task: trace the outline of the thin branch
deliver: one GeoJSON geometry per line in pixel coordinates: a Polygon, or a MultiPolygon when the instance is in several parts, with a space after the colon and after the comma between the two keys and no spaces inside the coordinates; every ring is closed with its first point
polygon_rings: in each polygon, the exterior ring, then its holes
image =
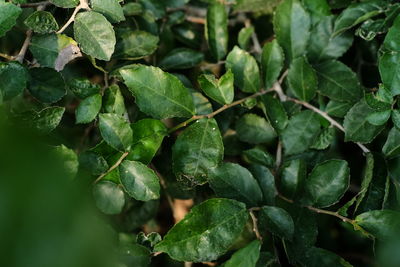
{"type": "Polygon", "coordinates": [[[8,54],[0,53],[0,57],[6,59],[10,61],[15,59],[14,58],[13,56],[6,55],[8,54]]]}
{"type": "Polygon", "coordinates": [[[108,169],[105,173],[102,174],[92,183],[95,184],[98,182],[104,177],[119,166],[126,157],[128,156],[129,152],[124,152],[114,165],[108,169]]]}
{"type": "Polygon", "coordinates": [[[59,34],[63,32],[72,22],[74,22],[76,16],[79,11],[83,9],[89,10],[90,9],[87,0],[80,0],[80,4],[75,8],[70,18],[69,19],[59,31],[57,31],[57,34],[59,34]]]}
{"type": "Polygon", "coordinates": [[[202,24],[202,25],[206,24],[206,19],[198,17],[190,16],[186,16],[186,20],[190,22],[198,24],[202,24]]]}
{"type": "Polygon", "coordinates": [[[257,221],[258,221],[255,215],[253,210],[250,209],[249,212],[250,215],[252,220],[253,226],[253,231],[255,234],[258,240],[262,241],[262,237],[260,233],[258,228],[257,221]]]}
{"type": "Polygon", "coordinates": [[[276,153],[275,168],[276,171],[278,171],[278,169],[279,169],[282,162],[282,145],[281,141],[278,141],[276,153]]]}

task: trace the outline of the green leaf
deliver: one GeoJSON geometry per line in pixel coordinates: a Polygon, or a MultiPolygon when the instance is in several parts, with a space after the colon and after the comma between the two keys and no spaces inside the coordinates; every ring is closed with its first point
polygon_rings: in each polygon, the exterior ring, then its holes
{"type": "Polygon", "coordinates": [[[195,107],[195,113],[199,115],[205,115],[209,114],[213,112],[213,109],[211,104],[209,100],[199,92],[193,90],[191,93],[192,97],[195,107]]]}
{"type": "Polygon", "coordinates": [[[369,211],[361,214],[356,217],[355,220],[356,223],[379,240],[389,240],[397,237],[399,233],[400,225],[400,213],[396,211],[390,210],[372,210],[374,211],[369,211]]]}
{"type": "Polygon", "coordinates": [[[395,157],[399,155],[400,155],[400,131],[395,127],[393,127],[390,131],[388,135],[387,139],[382,149],[382,151],[386,157],[391,158],[395,157]]]}
{"type": "Polygon", "coordinates": [[[255,114],[247,113],[240,118],[236,123],[236,130],[239,140],[253,144],[266,143],[273,141],[276,137],[276,133],[272,127],[264,118],[260,117],[255,114]]]}
{"type": "Polygon", "coordinates": [[[357,199],[356,206],[354,212],[355,213],[365,196],[367,192],[373,178],[375,161],[372,153],[368,153],[365,155],[366,159],[366,165],[364,169],[363,179],[362,180],[361,185],[361,189],[359,195],[357,199]]]}
{"type": "Polygon", "coordinates": [[[4,62],[0,62],[0,92],[2,93],[3,101],[9,100],[22,93],[26,87],[28,77],[28,73],[25,67],[17,62],[10,62],[6,63],[4,62]]]}
{"type": "Polygon", "coordinates": [[[120,5],[118,0],[91,0],[90,3],[93,11],[99,12],[100,13],[104,15],[111,23],[115,23],[120,22],[125,20],[125,19],[122,7],[120,5]]]}
{"type": "Polygon", "coordinates": [[[259,240],[255,240],[250,243],[244,247],[234,253],[230,259],[224,263],[221,267],[255,267],[258,260],[260,256],[260,251],[261,245],[259,240]]]}
{"type": "Polygon", "coordinates": [[[101,88],[100,85],[96,84],[92,84],[87,78],[76,78],[69,81],[68,85],[70,89],[74,94],[77,98],[84,99],[92,95],[100,93],[101,88]]]}
{"type": "Polygon", "coordinates": [[[344,117],[351,108],[353,106],[352,103],[346,102],[340,102],[332,100],[327,104],[326,109],[326,113],[327,111],[328,115],[337,117],[342,118],[344,117]]]}
{"type": "Polygon", "coordinates": [[[394,125],[397,129],[400,129],[400,110],[392,110],[392,116],[391,114],[392,121],[394,125]]]}
{"type": "Polygon", "coordinates": [[[198,81],[201,88],[207,96],[216,101],[222,105],[232,103],[234,96],[234,78],[233,74],[230,69],[218,80],[213,75],[209,74],[203,74],[199,76],[198,81]]]}
{"type": "Polygon", "coordinates": [[[217,1],[213,2],[215,3],[209,5],[207,11],[207,19],[206,28],[208,44],[212,54],[214,58],[218,61],[226,55],[228,46],[228,37],[229,39],[228,30],[228,16],[225,5],[217,1]]]}
{"type": "Polygon", "coordinates": [[[30,80],[28,88],[33,97],[34,97],[41,102],[46,103],[54,103],[58,101],[63,98],[66,93],[66,88],[64,80],[60,73],[59,73],[53,69],[47,68],[32,68],[29,72],[30,76],[30,80]]]}
{"type": "Polygon", "coordinates": [[[165,252],[172,258],[176,260],[198,262],[215,260],[220,256],[226,253],[229,248],[240,235],[248,219],[248,214],[244,204],[231,199],[218,199],[214,198],[206,201],[196,206],[179,222],[169,231],[162,241],[155,246],[155,251],[165,252]],[[196,244],[196,246],[191,245],[196,244]]]}
{"type": "Polygon", "coordinates": [[[367,121],[371,124],[375,126],[380,126],[385,124],[390,118],[391,114],[391,109],[383,111],[378,111],[370,113],[367,117],[367,121]]]}
{"type": "Polygon", "coordinates": [[[262,53],[261,62],[264,78],[265,88],[271,88],[275,82],[276,82],[283,67],[284,61],[284,56],[283,51],[277,40],[274,40],[264,45],[262,53]]]}
{"type": "Polygon", "coordinates": [[[151,259],[151,254],[148,248],[145,247],[135,243],[128,243],[120,245],[119,250],[119,254],[121,262],[121,266],[129,266],[146,267],[150,265],[151,259]]]}
{"type": "Polygon", "coordinates": [[[0,37],[4,36],[16,23],[18,18],[22,11],[23,10],[19,7],[15,5],[10,3],[0,2],[0,37]]]}
{"type": "Polygon", "coordinates": [[[124,188],[129,195],[137,200],[144,201],[148,201],[154,199],[158,199],[160,196],[160,187],[159,180],[155,172],[142,163],[135,161],[124,160],[119,167],[120,175],[121,182],[124,188]]]}
{"type": "Polygon", "coordinates": [[[78,5],[79,4],[79,0],[50,0],[50,2],[59,7],[66,8],[72,8],[78,5]]]}
{"type": "Polygon", "coordinates": [[[310,15],[312,24],[314,26],[319,23],[319,22],[332,14],[330,10],[330,7],[327,0],[302,0],[303,5],[310,15]]]}
{"type": "Polygon", "coordinates": [[[260,211],[260,223],[266,224],[267,230],[281,238],[284,238],[288,240],[292,240],[294,232],[294,224],[293,220],[288,212],[281,208],[272,206],[263,206],[260,211]]]}
{"type": "Polygon", "coordinates": [[[78,171],[79,165],[78,157],[74,151],[64,145],[60,145],[55,147],[53,152],[56,159],[57,162],[58,160],[61,164],[60,165],[63,171],[69,179],[73,179],[75,178],[78,171]]]}
{"type": "Polygon", "coordinates": [[[271,124],[278,133],[285,129],[288,123],[288,117],[286,112],[281,102],[271,94],[267,94],[262,96],[261,95],[261,99],[265,109],[265,112],[271,124]]]}
{"type": "Polygon", "coordinates": [[[233,50],[229,53],[226,59],[226,68],[231,69],[235,77],[234,81],[236,86],[242,91],[248,93],[253,93],[258,91],[261,89],[261,85],[259,69],[258,65],[255,59],[247,52],[235,46],[233,50]]]}
{"type": "Polygon", "coordinates": [[[139,161],[145,164],[149,164],[159,148],[164,138],[167,134],[167,129],[161,121],[152,119],[143,119],[131,125],[132,130],[133,134],[133,143],[129,152],[127,159],[132,160],[139,161]]]}
{"type": "Polygon", "coordinates": [[[119,86],[115,84],[113,84],[105,90],[104,94],[104,98],[103,107],[105,112],[108,113],[114,113],[118,115],[123,115],[126,111],[123,95],[121,93],[119,86]]]}
{"type": "Polygon", "coordinates": [[[187,48],[177,48],[168,53],[159,63],[158,66],[162,69],[166,70],[177,69],[186,69],[194,67],[203,61],[204,57],[203,53],[187,48]]]}
{"type": "Polygon", "coordinates": [[[305,182],[305,191],[307,204],[321,208],[330,206],[338,202],[346,191],[349,185],[350,170],[346,161],[342,160],[329,160],[316,165],[305,182]]]}
{"type": "Polygon", "coordinates": [[[132,130],[129,125],[129,124],[123,117],[116,114],[107,113],[105,114],[99,114],[99,126],[100,132],[102,136],[106,143],[115,149],[121,151],[127,151],[132,144],[133,139],[132,136],[132,130]]]}
{"type": "Polygon", "coordinates": [[[263,195],[259,185],[250,172],[245,168],[237,164],[231,163],[225,163],[215,168],[210,170],[209,173],[208,181],[211,187],[218,197],[221,197],[238,200],[244,203],[249,207],[254,207],[260,204],[263,199],[263,195]]]}
{"type": "Polygon", "coordinates": [[[321,94],[326,96],[333,100],[344,102],[355,102],[359,100],[363,95],[363,89],[360,84],[357,78],[355,73],[349,68],[345,65],[339,61],[331,60],[315,66],[316,71],[318,76],[318,89],[321,94]]]}
{"type": "Polygon", "coordinates": [[[223,158],[224,147],[223,146],[221,134],[216,121],[213,119],[202,119],[197,121],[184,130],[182,134],[179,135],[172,149],[173,168],[174,172],[178,179],[188,182],[193,185],[202,184],[207,182],[208,171],[213,168],[217,167],[223,158]]]}
{"type": "Polygon", "coordinates": [[[114,58],[118,58],[131,59],[137,60],[150,55],[154,53],[158,47],[159,37],[147,32],[143,31],[135,30],[137,31],[130,31],[123,34],[119,36],[118,41],[115,48],[115,52],[113,55],[114,58]]]}
{"type": "Polygon", "coordinates": [[[344,259],[332,252],[324,249],[313,247],[311,249],[307,250],[305,257],[302,261],[301,261],[304,266],[311,267],[325,266],[348,267],[354,267],[346,261],[344,259]]]}
{"type": "Polygon", "coordinates": [[[296,159],[288,162],[284,164],[281,176],[279,187],[280,192],[285,196],[293,200],[298,199],[303,192],[303,189],[306,177],[306,165],[304,161],[300,159],[296,159]]]}
{"type": "Polygon", "coordinates": [[[106,172],[109,168],[109,166],[107,162],[104,157],[94,152],[90,151],[87,151],[80,154],[79,155],[79,163],[80,167],[81,167],[87,171],[92,175],[99,175],[106,172]]]}
{"type": "Polygon", "coordinates": [[[282,140],[284,151],[286,155],[291,155],[301,153],[307,150],[313,143],[318,135],[320,131],[320,124],[319,119],[317,114],[311,111],[307,110],[296,114],[290,119],[288,125],[282,133],[282,140]]]}
{"type": "Polygon", "coordinates": [[[32,120],[32,124],[34,128],[35,129],[39,132],[43,134],[45,134],[49,133],[55,129],[59,124],[65,111],[65,107],[49,107],[42,110],[36,114],[35,115],[32,120]]]}
{"type": "Polygon", "coordinates": [[[307,13],[299,0],[285,0],[277,7],[273,21],[275,34],[278,41],[284,51],[287,62],[291,62],[292,60],[305,54],[307,45],[310,35],[310,15],[307,13]]]}
{"type": "Polygon", "coordinates": [[[94,185],[93,190],[93,195],[96,205],[103,213],[111,215],[114,214],[119,214],[124,206],[125,202],[124,192],[118,185],[112,182],[108,181],[101,181],[94,185]]]}
{"type": "Polygon", "coordinates": [[[35,33],[44,34],[54,32],[59,28],[58,23],[50,12],[42,11],[35,11],[35,12],[31,14],[28,18],[26,18],[24,22],[26,26],[33,30],[35,33]]]}
{"type": "Polygon", "coordinates": [[[310,148],[319,150],[323,150],[329,147],[332,142],[333,142],[334,136],[335,131],[333,127],[329,127],[322,130],[317,138],[310,148]]]}
{"type": "Polygon", "coordinates": [[[128,2],[130,3],[125,3],[123,6],[123,11],[125,16],[134,16],[139,15],[143,12],[143,8],[141,4],[140,3],[132,2],[128,2]]]}
{"type": "Polygon", "coordinates": [[[102,97],[99,93],[94,95],[90,96],[81,101],[79,105],[75,111],[76,118],[76,122],[77,124],[82,123],[88,123],[94,120],[99,112],[101,108],[102,104],[102,97]]]}
{"type": "Polygon", "coordinates": [[[29,49],[33,55],[40,65],[44,67],[55,68],[57,61],[60,61],[61,57],[63,56],[62,51],[66,51],[67,48],[72,46],[77,48],[77,43],[71,38],[63,34],[48,34],[46,35],[35,35],[33,36],[30,44],[29,49]]]}
{"type": "Polygon", "coordinates": [[[367,120],[367,116],[373,112],[373,111],[366,103],[364,99],[362,99],[352,107],[349,111],[345,117],[343,126],[345,130],[345,141],[351,141],[355,142],[368,143],[372,141],[375,137],[383,128],[383,126],[377,126],[370,124],[367,120]]]}
{"type": "Polygon", "coordinates": [[[274,205],[275,203],[275,198],[277,194],[277,192],[275,184],[275,178],[269,169],[261,165],[255,164],[253,164],[249,166],[249,170],[257,181],[260,187],[263,194],[263,204],[270,205],[274,205]]]}
{"type": "Polygon", "coordinates": [[[313,99],[316,93],[317,87],[317,77],[314,70],[310,64],[306,60],[303,56],[293,60],[290,66],[288,74],[288,83],[295,96],[301,100],[308,102],[313,99]]]}
{"type": "Polygon", "coordinates": [[[234,3],[234,11],[237,12],[256,12],[256,14],[272,14],[275,8],[280,2],[279,0],[267,0],[269,1],[261,0],[237,0],[231,2],[234,3]]]}
{"type": "Polygon", "coordinates": [[[335,22],[334,31],[333,37],[338,35],[343,32],[368,19],[377,15],[384,12],[384,6],[385,6],[384,2],[380,0],[374,1],[368,1],[357,3],[352,4],[343,11],[338,17],[335,22]]]}
{"type": "Polygon", "coordinates": [[[174,75],[164,72],[159,68],[141,65],[139,65],[132,68],[120,70],[120,73],[129,89],[136,98],[136,102],[141,111],[155,118],[160,119],[175,117],[191,117],[194,113],[194,104],[188,90],[174,75]]]}
{"type": "Polygon", "coordinates": [[[335,59],[341,56],[349,49],[353,42],[353,37],[352,33],[348,32],[333,37],[333,28],[335,17],[333,16],[327,16],[322,19],[312,30],[311,32],[309,45],[307,51],[307,56],[310,62],[314,63],[321,62],[326,60],[335,59]]]}
{"type": "Polygon", "coordinates": [[[246,161],[251,163],[255,163],[267,166],[268,167],[273,167],[275,163],[275,161],[273,157],[267,152],[262,150],[262,149],[256,147],[254,148],[243,151],[243,155],[246,161]]]}
{"type": "Polygon", "coordinates": [[[111,24],[107,20],[104,16],[96,12],[90,11],[80,13],[75,17],[74,28],[74,35],[76,40],[79,44],[82,51],[83,52],[97,59],[109,61],[114,51],[116,40],[114,30],[111,24]]]}
{"type": "Polygon", "coordinates": [[[254,32],[254,27],[250,26],[251,27],[245,27],[240,30],[238,36],[238,43],[240,48],[245,50],[248,48],[252,35],[254,32]]]}

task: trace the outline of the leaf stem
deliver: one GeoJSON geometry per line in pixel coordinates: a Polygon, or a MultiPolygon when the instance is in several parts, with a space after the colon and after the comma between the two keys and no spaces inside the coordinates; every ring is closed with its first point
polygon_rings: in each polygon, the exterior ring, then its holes
{"type": "Polygon", "coordinates": [[[55,33],[60,34],[73,22],[74,22],[76,16],[79,11],[83,9],[89,10],[90,9],[87,0],[80,0],[80,4],[75,8],[70,18],[69,19],[60,30],[55,33]]]}
{"type": "Polygon", "coordinates": [[[114,165],[110,167],[107,171],[99,176],[93,183],[94,184],[98,183],[100,180],[112,171],[118,167],[127,156],[128,156],[129,152],[124,152],[114,165]]]}
{"type": "Polygon", "coordinates": [[[252,220],[253,226],[253,231],[255,234],[258,240],[262,241],[262,237],[259,231],[257,223],[258,220],[254,213],[254,210],[250,209],[249,212],[250,216],[252,220]]]}

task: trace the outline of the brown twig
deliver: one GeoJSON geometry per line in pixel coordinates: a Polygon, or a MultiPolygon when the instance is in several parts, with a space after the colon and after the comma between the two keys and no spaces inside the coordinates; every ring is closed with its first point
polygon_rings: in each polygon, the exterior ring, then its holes
{"type": "Polygon", "coordinates": [[[0,57],[10,61],[15,59],[14,58],[13,56],[6,55],[8,54],[0,53],[0,57]]]}
{"type": "Polygon", "coordinates": [[[69,19],[59,31],[57,31],[57,34],[59,34],[63,32],[72,22],[74,22],[76,16],[79,11],[83,9],[88,10],[90,9],[89,5],[87,0],[80,0],[80,4],[75,8],[70,18],[69,19]]]}
{"type": "Polygon", "coordinates": [[[262,241],[262,237],[260,233],[258,228],[257,221],[258,221],[254,213],[254,210],[250,209],[249,212],[250,216],[252,220],[253,226],[253,231],[255,234],[258,240],[262,241]]]}
{"type": "Polygon", "coordinates": [[[114,165],[108,169],[105,173],[102,174],[92,183],[95,184],[98,182],[104,177],[119,166],[126,157],[128,156],[129,152],[124,152],[114,165]]]}

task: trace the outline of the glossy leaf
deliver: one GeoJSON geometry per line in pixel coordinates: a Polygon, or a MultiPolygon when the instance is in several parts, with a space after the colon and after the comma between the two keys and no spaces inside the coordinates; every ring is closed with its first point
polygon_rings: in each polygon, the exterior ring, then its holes
{"type": "Polygon", "coordinates": [[[396,211],[390,210],[374,210],[372,211],[366,212],[357,216],[355,220],[356,223],[379,240],[389,240],[394,238],[399,235],[400,219],[400,213],[396,211]]]}
{"type": "Polygon", "coordinates": [[[258,65],[255,59],[247,52],[235,46],[233,50],[228,54],[226,61],[226,65],[227,69],[231,69],[234,75],[234,81],[236,86],[242,91],[248,93],[256,92],[261,89],[261,85],[259,69],[258,65]]]}
{"type": "Polygon", "coordinates": [[[273,167],[275,162],[274,158],[267,152],[262,150],[262,149],[256,147],[254,148],[243,151],[243,155],[246,161],[259,164],[269,167],[273,167]]]}
{"type": "Polygon", "coordinates": [[[54,103],[58,101],[63,98],[66,93],[66,86],[63,78],[60,73],[59,73],[53,69],[47,68],[34,68],[29,70],[30,77],[29,90],[33,97],[34,97],[41,102],[46,103],[54,103]]]}
{"type": "Polygon", "coordinates": [[[65,107],[49,107],[42,110],[36,114],[35,115],[32,120],[32,124],[34,128],[35,129],[39,132],[43,134],[45,134],[49,133],[55,129],[59,124],[65,111],[65,107]]]}
{"type": "Polygon", "coordinates": [[[93,175],[100,175],[108,170],[109,168],[108,164],[104,157],[94,152],[90,151],[86,151],[86,152],[79,154],[79,163],[80,167],[81,167],[93,175]]]}
{"type": "Polygon", "coordinates": [[[349,185],[350,170],[346,161],[342,160],[329,160],[315,166],[305,183],[306,202],[315,207],[327,207],[336,204],[346,191],[349,185]]]}
{"type": "Polygon", "coordinates": [[[263,206],[260,211],[260,222],[266,224],[267,230],[281,238],[286,238],[284,239],[292,240],[294,232],[294,223],[289,213],[287,213],[284,209],[272,206],[263,206]]]}
{"type": "Polygon", "coordinates": [[[365,196],[367,192],[373,178],[375,161],[372,153],[368,153],[367,155],[366,153],[366,164],[364,170],[363,178],[361,184],[361,189],[358,197],[357,200],[355,208],[355,213],[365,196]]]}
{"type": "Polygon", "coordinates": [[[248,48],[252,35],[254,32],[254,27],[244,27],[239,31],[238,38],[238,43],[240,48],[245,50],[248,48]]]}
{"type": "Polygon", "coordinates": [[[224,163],[218,167],[210,170],[209,174],[208,181],[211,187],[218,197],[221,197],[238,200],[244,203],[249,207],[253,207],[259,205],[263,199],[263,195],[259,185],[250,172],[245,168],[237,164],[231,163],[224,163]]]}
{"type": "Polygon", "coordinates": [[[76,123],[88,123],[94,120],[99,112],[101,108],[102,104],[102,97],[99,93],[94,95],[90,96],[81,101],[75,112],[76,118],[76,123]]]}
{"type": "Polygon", "coordinates": [[[169,53],[159,62],[158,66],[162,69],[166,70],[177,69],[186,69],[191,68],[199,64],[199,63],[203,61],[204,57],[202,53],[191,49],[185,48],[178,48],[173,50],[169,53]]]}
{"type": "Polygon", "coordinates": [[[228,15],[226,11],[226,8],[224,4],[217,1],[214,3],[209,5],[207,11],[207,22],[206,27],[208,44],[211,52],[213,56],[217,61],[221,59],[226,55],[228,46],[228,15]]]}
{"type": "Polygon", "coordinates": [[[121,164],[119,168],[120,172],[120,176],[121,182],[124,188],[129,195],[134,198],[141,201],[148,201],[154,199],[158,199],[160,196],[160,187],[159,180],[155,172],[142,163],[135,161],[124,160],[121,164]]]}
{"type": "Polygon", "coordinates": [[[208,74],[204,74],[198,77],[198,81],[202,90],[203,90],[206,95],[219,103],[223,105],[232,103],[234,96],[234,77],[232,72],[229,69],[221,78],[217,80],[213,75],[208,74]]]}
{"type": "Polygon", "coordinates": [[[100,93],[101,88],[98,84],[94,84],[89,81],[88,79],[82,78],[77,78],[70,80],[68,84],[69,88],[74,94],[77,98],[84,99],[90,96],[95,94],[100,93]]]}
{"type": "Polygon", "coordinates": [[[333,127],[329,127],[322,130],[318,136],[315,141],[310,148],[314,149],[321,150],[328,148],[333,141],[335,132],[333,127]]]}
{"type": "Polygon", "coordinates": [[[253,164],[249,166],[249,170],[257,181],[260,187],[263,194],[263,204],[270,205],[274,205],[275,203],[275,198],[277,194],[277,192],[275,184],[275,178],[274,176],[269,169],[261,165],[255,164],[253,164]]]}
{"type": "Polygon", "coordinates": [[[50,12],[42,11],[37,11],[33,13],[27,18],[26,18],[24,22],[26,26],[27,26],[35,32],[40,34],[44,34],[54,32],[59,28],[58,23],[50,12]]]}
{"type": "Polygon", "coordinates": [[[319,133],[320,129],[320,124],[319,119],[317,114],[311,111],[302,111],[292,117],[289,121],[288,125],[282,133],[282,141],[284,150],[286,155],[290,155],[300,153],[305,151],[312,145],[319,133]]]}
{"type": "Polygon", "coordinates": [[[141,111],[158,119],[176,117],[191,117],[194,113],[194,104],[187,88],[185,88],[178,78],[157,68],[141,65],[139,65],[132,68],[119,70],[120,72],[125,82],[125,83],[136,98],[136,102],[141,111]],[[164,108],[160,109],[160,104],[164,108]]]}
{"type": "Polygon", "coordinates": [[[22,93],[26,87],[28,75],[26,68],[22,65],[16,62],[7,62],[9,63],[0,62],[0,91],[2,95],[4,101],[8,100],[22,93]]]}
{"type": "Polygon", "coordinates": [[[317,77],[314,70],[310,64],[306,60],[304,57],[300,57],[294,60],[293,60],[290,66],[287,79],[288,79],[288,83],[295,96],[301,100],[308,102],[314,97],[317,89],[317,77]]]}
{"type": "Polygon", "coordinates": [[[132,144],[133,139],[132,136],[132,130],[130,127],[128,122],[122,117],[116,114],[109,113],[99,114],[99,126],[100,132],[102,136],[106,143],[115,149],[121,151],[127,151],[132,144]]]}
{"type": "Polygon", "coordinates": [[[138,30],[136,31],[130,31],[123,34],[119,37],[115,48],[115,52],[112,56],[116,58],[135,59],[139,59],[150,55],[154,53],[158,47],[159,37],[147,32],[138,30]]]}
{"type": "Polygon", "coordinates": [[[308,40],[310,36],[310,25],[311,23],[309,14],[306,11],[299,0],[287,0],[289,1],[284,1],[277,7],[273,21],[276,37],[280,45],[282,46],[287,62],[289,62],[296,58],[305,55],[308,40]]]}
{"type": "Polygon", "coordinates": [[[118,0],[91,0],[90,3],[93,11],[99,12],[100,13],[104,15],[110,22],[115,23],[120,22],[125,20],[125,19],[122,7],[120,5],[118,0]]]}
{"type": "Polygon", "coordinates": [[[288,116],[281,102],[270,94],[262,95],[261,99],[264,105],[265,111],[266,114],[271,124],[278,133],[285,129],[288,123],[288,116]]]}
{"type": "Polygon", "coordinates": [[[108,214],[117,214],[121,212],[123,207],[125,203],[125,199],[123,190],[116,184],[112,182],[108,181],[101,181],[93,187],[93,195],[96,205],[103,213],[108,214]]]}
{"type": "Polygon", "coordinates": [[[175,225],[167,234],[162,241],[155,246],[155,251],[159,251],[167,253],[170,257],[176,260],[198,262],[215,260],[226,252],[243,230],[248,218],[247,210],[244,204],[234,200],[214,198],[216,199],[210,199],[196,206],[186,215],[184,219],[175,225]],[[194,247],[190,244],[198,244],[194,247]]]}
{"type": "Polygon", "coordinates": [[[395,127],[393,127],[390,131],[388,135],[387,139],[382,149],[382,151],[386,157],[392,158],[393,157],[400,155],[400,131],[395,127]]]}
{"type": "Polygon", "coordinates": [[[363,90],[357,78],[355,73],[349,68],[345,65],[338,61],[333,60],[327,61],[314,67],[316,71],[318,76],[318,91],[322,94],[328,97],[333,100],[344,102],[355,102],[359,100],[363,95],[363,90]]]}
{"type": "Polygon", "coordinates": [[[195,122],[190,126],[184,130],[182,134],[178,137],[172,149],[173,170],[178,179],[188,182],[192,185],[203,184],[207,182],[207,176],[210,169],[217,167],[222,160],[224,149],[220,132],[215,119],[202,119],[195,122]]]}
{"type": "Polygon", "coordinates": [[[236,123],[236,130],[239,140],[253,144],[266,143],[273,141],[276,136],[275,132],[271,125],[263,118],[258,116],[255,114],[248,113],[241,117],[236,123]]]}
{"type": "Polygon", "coordinates": [[[11,3],[5,2],[0,2],[0,37],[4,36],[16,23],[17,19],[23,10],[19,7],[11,3]]]}
{"type": "Polygon", "coordinates": [[[275,82],[276,82],[283,67],[284,61],[284,56],[283,51],[281,47],[276,40],[274,40],[264,45],[262,53],[262,57],[261,61],[264,78],[264,83],[266,88],[271,88],[275,82]]]}
{"type": "Polygon", "coordinates": [[[104,16],[99,13],[93,11],[78,13],[75,19],[74,26],[74,36],[76,40],[79,44],[81,49],[84,53],[101,60],[110,60],[112,54],[113,54],[116,41],[114,30],[112,26],[104,16]]]}
{"type": "Polygon", "coordinates": [[[254,240],[246,246],[235,252],[229,260],[224,263],[221,267],[255,267],[260,255],[260,251],[261,245],[259,240],[254,240]]]}
{"type": "Polygon", "coordinates": [[[104,95],[103,103],[104,111],[107,113],[114,113],[119,115],[123,115],[126,111],[124,100],[123,96],[118,85],[114,84],[109,87],[109,88],[105,90],[104,95]]]}
{"type": "Polygon", "coordinates": [[[307,169],[304,161],[299,159],[296,159],[284,164],[282,171],[281,176],[279,187],[280,192],[287,197],[295,200],[299,198],[303,192],[303,189],[306,177],[306,173],[307,169]]]}

